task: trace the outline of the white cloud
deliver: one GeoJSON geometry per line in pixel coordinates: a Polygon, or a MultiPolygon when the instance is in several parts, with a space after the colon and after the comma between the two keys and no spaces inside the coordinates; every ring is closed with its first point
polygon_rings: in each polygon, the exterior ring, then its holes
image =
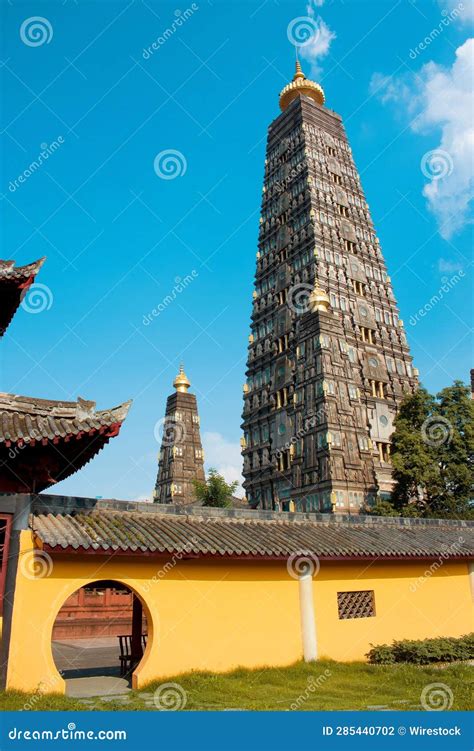
{"type": "Polygon", "coordinates": [[[371,89],[384,103],[395,102],[398,106],[403,105],[403,112],[413,118],[410,125],[414,132],[421,133],[440,132],[440,142],[424,155],[420,155],[423,173],[430,178],[430,167],[432,163],[431,178],[422,190],[428,205],[438,222],[440,234],[447,239],[472,221],[472,203],[474,196],[474,177],[472,156],[474,149],[474,94],[472,88],[474,69],[474,39],[467,39],[457,50],[454,64],[449,68],[430,62],[424,65],[418,74],[410,74],[400,77],[390,78],[377,73],[372,77],[371,89]]]}
{"type": "Polygon", "coordinates": [[[456,18],[461,22],[468,23],[474,20],[474,2],[471,0],[464,0],[462,3],[458,0],[437,0],[442,10],[449,13],[455,10],[460,14],[456,14],[456,18]]]}
{"type": "Polygon", "coordinates": [[[451,261],[448,259],[440,258],[438,261],[438,270],[441,274],[452,273],[459,271],[463,268],[462,264],[457,262],[451,261]]]}
{"type": "Polygon", "coordinates": [[[384,104],[391,102],[403,102],[406,107],[410,107],[413,105],[411,87],[401,78],[396,78],[391,76],[387,76],[377,72],[372,75],[369,88],[371,94],[378,97],[384,104]]]}
{"type": "Polygon", "coordinates": [[[206,468],[213,467],[223,476],[228,483],[235,481],[239,481],[239,486],[235,492],[236,497],[244,497],[244,491],[241,485],[243,481],[242,472],[242,467],[243,463],[241,453],[241,448],[239,444],[228,441],[219,433],[215,432],[204,432],[202,435],[202,440],[205,456],[206,468]]]}
{"type": "Polygon", "coordinates": [[[311,0],[306,8],[309,18],[313,19],[317,27],[317,31],[313,35],[310,41],[299,47],[299,53],[300,57],[310,63],[311,67],[308,76],[317,77],[321,76],[321,68],[319,64],[319,60],[325,57],[329,52],[332,41],[336,38],[336,35],[316,12],[316,8],[323,6],[324,0],[311,0]]]}

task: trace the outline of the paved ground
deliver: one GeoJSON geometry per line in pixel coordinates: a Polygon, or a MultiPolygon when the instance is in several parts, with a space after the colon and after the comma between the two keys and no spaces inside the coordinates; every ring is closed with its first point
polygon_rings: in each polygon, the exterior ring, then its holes
{"type": "Polygon", "coordinates": [[[131,691],[129,681],[125,678],[109,676],[95,676],[91,677],[74,678],[66,680],[66,695],[70,697],[81,698],[100,697],[102,701],[116,699],[124,697],[131,691]]]}
{"type": "Polygon", "coordinates": [[[130,692],[130,685],[129,680],[120,676],[120,668],[118,640],[112,637],[91,640],[85,639],[62,641],[54,641],[52,645],[54,659],[57,667],[66,681],[66,695],[76,697],[83,697],[102,696],[104,699],[109,696],[118,696],[130,692]]]}

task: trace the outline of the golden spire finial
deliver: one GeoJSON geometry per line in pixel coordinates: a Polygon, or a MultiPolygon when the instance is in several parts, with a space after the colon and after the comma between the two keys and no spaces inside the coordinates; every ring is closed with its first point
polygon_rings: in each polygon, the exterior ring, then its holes
{"type": "Polygon", "coordinates": [[[311,312],[320,311],[329,312],[330,308],[330,299],[327,293],[319,287],[318,281],[316,280],[312,291],[309,298],[309,304],[311,312]]]}
{"type": "Polygon", "coordinates": [[[324,104],[325,98],[324,92],[321,86],[315,82],[306,78],[302,70],[301,65],[297,55],[296,62],[295,73],[292,80],[280,93],[280,97],[279,101],[281,110],[284,111],[292,101],[300,95],[307,96],[321,106],[324,104]]]}
{"type": "Polygon", "coordinates": [[[191,385],[189,380],[185,374],[183,364],[180,364],[179,372],[174,381],[173,384],[177,392],[186,393],[191,385]]]}
{"type": "Polygon", "coordinates": [[[296,60],[295,73],[293,79],[293,81],[297,80],[299,78],[305,79],[305,76],[302,70],[301,65],[298,58],[296,60]]]}

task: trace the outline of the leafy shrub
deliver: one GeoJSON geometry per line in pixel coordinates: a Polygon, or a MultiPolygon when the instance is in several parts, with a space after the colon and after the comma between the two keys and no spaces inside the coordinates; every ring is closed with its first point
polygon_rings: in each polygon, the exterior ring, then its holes
{"type": "Polygon", "coordinates": [[[391,645],[372,646],[371,650],[366,655],[370,663],[376,664],[409,663],[424,665],[432,663],[460,661],[474,659],[474,633],[459,638],[445,637],[422,640],[406,640],[396,641],[391,645]]]}
{"type": "Polygon", "coordinates": [[[374,647],[374,645],[366,656],[369,658],[369,662],[375,664],[390,664],[395,662],[395,658],[394,651],[392,646],[386,644],[382,644],[374,647]]]}

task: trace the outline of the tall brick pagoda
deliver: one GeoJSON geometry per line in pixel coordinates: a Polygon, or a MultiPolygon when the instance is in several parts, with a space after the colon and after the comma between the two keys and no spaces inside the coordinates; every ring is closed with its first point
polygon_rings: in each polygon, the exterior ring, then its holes
{"type": "Polygon", "coordinates": [[[162,423],[162,441],[159,456],[159,466],[153,501],[160,503],[189,504],[196,502],[193,484],[193,480],[204,481],[205,477],[203,464],[204,460],[200,434],[200,428],[196,397],[188,392],[190,383],[181,366],[178,374],[173,383],[175,390],[167,399],[165,418],[162,423]]]}
{"type": "Polygon", "coordinates": [[[390,444],[394,416],[403,394],[417,388],[416,374],[389,278],[340,115],[324,107],[324,92],[318,84],[305,78],[298,61],[294,78],[280,93],[281,114],[269,126],[246,382],[244,386],[243,430],[244,486],[251,506],[256,508],[309,511],[358,512],[362,505],[373,502],[377,494],[387,497],[392,487],[390,444]]]}

